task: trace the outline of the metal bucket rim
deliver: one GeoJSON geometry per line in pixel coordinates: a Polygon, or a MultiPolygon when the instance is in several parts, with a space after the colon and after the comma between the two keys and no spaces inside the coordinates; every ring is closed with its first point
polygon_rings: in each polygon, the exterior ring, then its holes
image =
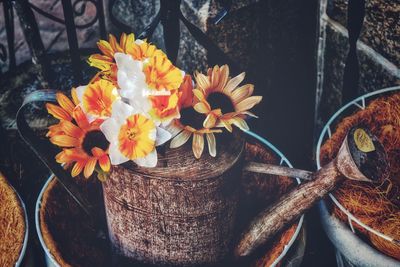
{"type": "MultiPolygon", "coordinates": [[[[265,145],[275,153],[281,158],[280,163],[280,164],[285,163],[288,167],[293,168],[293,166],[284,154],[271,143],[267,140],[259,135],[249,130],[250,131],[245,131],[248,135],[253,137],[265,145]]],[[[271,265],[271,267],[273,267],[277,265],[284,257],[288,252],[291,247],[296,240],[302,228],[304,219],[304,215],[302,215],[299,220],[295,231],[288,243],[285,245],[284,249],[271,265]]],[[[301,182],[299,178],[296,178],[297,183],[300,184],[301,182]]]]}
{"type": "Polygon", "coordinates": [[[28,218],[25,204],[20,196],[13,186],[9,185],[16,194],[23,210],[24,217],[25,223],[25,231],[23,244],[21,250],[19,254],[18,260],[16,261],[15,266],[18,267],[20,266],[24,258],[27,246],[28,241],[29,229],[28,218]]]}
{"type": "MultiPolygon", "coordinates": [[[[378,97],[382,94],[389,92],[400,91],[400,86],[392,86],[394,87],[389,87],[378,90],[368,93],[356,98],[340,108],[340,109],[336,111],[324,126],[322,130],[317,143],[316,152],[316,157],[317,169],[321,169],[320,154],[320,150],[323,142],[326,136],[330,138],[332,134],[330,127],[332,123],[339,119],[344,119],[340,117],[343,112],[352,107],[362,109],[366,107],[366,99],[369,99],[373,97],[378,97]],[[358,103],[361,102],[361,105],[358,103]]],[[[345,213],[348,218],[349,225],[353,233],[355,233],[354,229],[351,223],[353,221],[370,232],[386,240],[391,242],[395,242],[395,239],[380,232],[370,227],[362,222],[349,211],[335,198],[333,194],[329,193],[329,196],[334,203],[341,211],[345,213]]]]}
{"type": "Polygon", "coordinates": [[[38,196],[35,207],[35,224],[36,230],[40,243],[42,247],[45,252],[47,259],[50,259],[51,262],[54,266],[61,267],[50,252],[43,238],[40,227],[40,211],[43,195],[49,184],[55,177],[54,174],[51,174],[43,186],[38,196]]]}
{"type": "MultiPolygon", "coordinates": [[[[39,194],[36,202],[35,211],[35,221],[36,231],[40,241],[41,245],[44,250],[46,255],[51,261],[54,265],[58,267],[60,266],[56,260],[50,252],[43,238],[40,227],[40,211],[42,199],[43,195],[49,184],[54,178],[54,174],[51,174],[42,188],[39,194]]],[[[245,133],[261,142],[270,149],[277,155],[280,157],[280,164],[284,163],[289,167],[293,168],[293,166],[283,153],[279,150],[272,144],[264,138],[257,134],[251,131],[245,131],[245,133]]],[[[284,247],[284,249],[271,265],[273,267],[281,261],[288,252],[291,247],[296,240],[302,228],[304,219],[304,214],[299,219],[297,227],[294,233],[289,241],[284,247]]],[[[300,179],[296,178],[297,183],[299,184],[301,183],[300,179]]]]}

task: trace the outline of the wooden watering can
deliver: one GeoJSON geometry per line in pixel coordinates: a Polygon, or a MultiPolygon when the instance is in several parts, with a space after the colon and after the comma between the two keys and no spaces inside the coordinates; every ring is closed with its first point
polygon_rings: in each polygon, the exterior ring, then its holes
{"type": "Polygon", "coordinates": [[[166,154],[160,157],[156,168],[140,168],[136,166],[115,166],[108,179],[103,184],[104,201],[107,217],[107,227],[100,223],[97,213],[83,195],[70,176],[54,159],[54,148],[50,143],[39,139],[25,121],[23,111],[28,104],[39,101],[55,101],[55,91],[37,91],[27,96],[17,115],[17,125],[22,137],[38,156],[55,175],[65,188],[89,216],[100,237],[108,232],[114,252],[123,258],[134,259],[142,263],[171,266],[203,266],[221,263],[228,258],[234,242],[234,225],[239,195],[239,179],[243,170],[248,171],[302,178],[309,181],[301,184],[257,216],[242,235],[240,242],[234,249],[236,257],[247,256],[284,227],[296,219],[320,199],[335,188],[339,182],[346,178],[369,182],[378,182],[388,174],[387,157],[381,144],[367,130],[360,128],[351,130],[344,141],[335,160],[331,162],[315,173],[267,164],[243,162],[244,139],[237,136],[232,140],[222,142],[217,158],[205,157],[197,161],[186,147],[167,150],[166,154]]]}

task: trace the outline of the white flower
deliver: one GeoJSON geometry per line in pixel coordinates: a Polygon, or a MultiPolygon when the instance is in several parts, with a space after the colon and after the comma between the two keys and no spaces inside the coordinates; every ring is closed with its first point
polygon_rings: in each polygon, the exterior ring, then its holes
{"type": "Polygon", "coordinates": [[[129,55],[121,53],[115,53],[114,58],[115,58],[118,70],[117,73],[117,81],[120,88],[120,93],[122,97],[128,99],[129,103],[134,109],[145,113],[151,108],[151,104],[147,96],[150,95],[151,91],[148,87],[145,80],[145,76],[143,72],[143,62],[141,61],[135,60],[129,55]]]}
{"type": "Polygon", "coordinates": [[[144,167],[155,167],[157,164],[157,157],[156,146],[162,145],[171,138],[171,134],[167,131],[155,125],[153,121],[145,115],[141,113],[137,113],[133,107],[119,100],[114,102],[112,116],[101,124],[100,129],[110,143],[109,154],[112,165],[117,165],[132,160],[138,165],[144,167]]]}

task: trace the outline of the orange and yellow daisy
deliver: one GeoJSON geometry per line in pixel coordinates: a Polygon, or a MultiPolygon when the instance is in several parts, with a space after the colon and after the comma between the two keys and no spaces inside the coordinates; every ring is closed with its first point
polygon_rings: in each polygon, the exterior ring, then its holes
{"type": "Polygon", "coordinates": [[[205,114],[206,118],[204,122],[204,127],[208,128],[217,127],[225,127],[228,131],[232,132],[232,125],[235,125],[244,131],[250,129],[244,119],[247,115],[254,116],[249,110],[262,100],[262,96],[252,96],[254,89],[253,84],[248,84],[238,87],[245,77],[244,72],[233,78],[229,78],[229,68],[226,64],[221,67],[218,66],[208,69],[207,75],[198,72],[195,77],[197,88],[193,90],[196,103],[193,108],[200,113],[205,114]]]}
{"type": "Polygon", "coordinates": [[[192,150],[194,155],[197,159],[200,158],[203,152],[205,143],[204,138],[205,136],[206,138],[208,146],[209,154],[214,157],[216,156],[216,144],[215,133],[221,133],[222,129],[212,129],[203,127],[203,122],[206,117],[202,114],[195,111],[193,107],[193,85],[191,77],[187,74],[180,88],[181,95],[178,104],[180,109],[181,115],[180,119],[175,119],[168,127],[174,137],[171,141],[170,146],[172,148],[176,148],[184,145],[192,136],[192,150]]]}
{"type": "Polygon", "coordinates": [[[64,149],[56,156],[57,163],[63,163],[69,166],[73,164],[71,175],[74,177],[78,175],[83,171],[85,177],[87,178],[92,175],[97,163],[104,172],[110,171],[110,161],[107,153],[108,143],[104,136],[101,132],[99,127],[102,120],[96,120],[90,123],[89,122],[81,107],[77,106],[64,95],[59,93],[57,99],[60,106],[58,106],[48,103],[46,105],[49,113],[53,115],[55,118],[60,119],[59,123],[49,127],[48,135],[52,143],[64,149]],[[66,113],[60,112],[62,108],[66,113]]]}

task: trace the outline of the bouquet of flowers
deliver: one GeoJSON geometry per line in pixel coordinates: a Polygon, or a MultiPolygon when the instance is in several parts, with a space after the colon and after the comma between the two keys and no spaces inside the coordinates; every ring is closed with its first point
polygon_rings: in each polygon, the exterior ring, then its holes
{"type": "Polygon", "coordinates": [[[134,34],[122,34],[119,42],[111,34],[108,41],[102,40],[97,43],[102,54],[90,55],[88,63],[99,70],[87,85],[72,88],[70,98],[61,93],[56,94],[58,105],[46,103],[47,111],[60,122],[50,126],[47,135],[52,143],[62,148],[61,152],[57,154],[56,161],[71,169],[73,178],[83,172],[84,177],[88,178],[96,171],[100,180],[105,180],[112,166],[131,161],[142,167],[155,167],[157,163],[157,147],[163,145],[170,140],[169,148],[177,148],[192,138],[192,149],[195,157],[200,158],[203,152],[206,138],[209,155],[216,157],[216,135],[225,131],[232,132],[234,126],[245,131],[249,129],[245,119],[249,117],[257,117],[249,110],[261,101],[262,96],[252,96],[254,88],[252,84],[240,85],[245,77],[244,72],[231,79],[228,65],[210,67],[206,74],[196,72],[192,77],[173,65],[164,52],[145,40],[135,40],[134,34]]]}

